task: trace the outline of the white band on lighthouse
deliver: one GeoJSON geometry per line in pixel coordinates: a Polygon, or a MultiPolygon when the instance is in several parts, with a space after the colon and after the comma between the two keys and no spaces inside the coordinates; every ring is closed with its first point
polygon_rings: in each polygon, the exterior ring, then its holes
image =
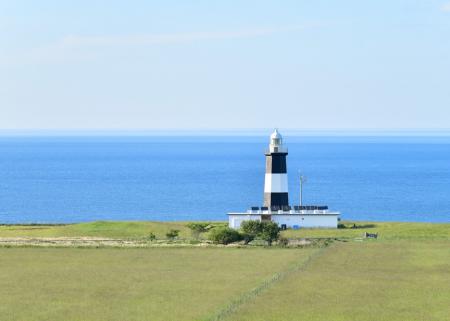
{"type": "Polygon", "coordinates": [[[287,175],[286,173],[280,174],[265,173],[265,179],[264,192],[267,193],[287,193],[288,191],[288,184],[287,175]]]}

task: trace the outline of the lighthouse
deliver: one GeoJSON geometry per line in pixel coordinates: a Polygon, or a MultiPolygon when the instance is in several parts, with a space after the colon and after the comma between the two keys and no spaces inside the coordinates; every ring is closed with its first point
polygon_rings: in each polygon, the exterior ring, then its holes
{"type": "Polygon", "coordinates": [[[300,205],[290,206],[288,194],[287,161],[288,150],[283,144],[283,138],[276,128],[271,135],[269,145],[265,152],[265,162],[266,166],[264,188],[264,202],[263,206],[252,206],[247,211],[241,212],[228,212],[229,228],[239,229],[242,222],[251,220],[260,221],[271,221],[277,223],[281,229],[316,228],[337,228],[340,214],[339,212],[329,210],[328,206],[308,205],[303,205],[300,200],[300,205]]]}
{"type": "Polygon", "coordinates": [[[283,145],[283,138],[276,128],[272,134],[271,133],[269,147],[265,153],[266,166],[264,190],[264,207],[277,210],[285,208],[289,206],[288,193],[288,184],[286,158],[288,154],[287,150],[283,145]]]}

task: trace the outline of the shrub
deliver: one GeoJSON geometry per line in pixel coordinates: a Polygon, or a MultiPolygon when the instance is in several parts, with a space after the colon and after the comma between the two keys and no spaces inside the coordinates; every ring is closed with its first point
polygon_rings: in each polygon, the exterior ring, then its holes
{"type": "Polygon", "coordinates": [[[227,244],[239,241],[241,238],[241,236],[238,231],[235,230],[228,227],[219,227],[221,228],[216,228],[212,229],[209,235],[209,239],[215,243],[223,244],[227,244]]]}
{"type": "Polygon", "coordinates": [[[263,228],[262,232],[260,236],[263,240],[267,241],[268,245],[271,246],[273,241],[279,240],[278,239],[280,235],[280,228],[279,228],[277,223],[273,222],[262,222],[263,226],[263,228]]]}
{"type": "Polygon", "coordinates": [[[247,221],[243,221],[241,224],[241,229],[243,233],[253,236],[253,238],[254,238],[262,233],[263,229],[263,222],[258,221],[254,220],[249,220],[247,221]]]}
{"type": "Polygon", "coordinates": [[[241,234],[246,245],[252,241],[262,233],[263,229],[263,223],[259,221],[253,220],[249,220],[247,221],[243,221],[241,224],[241,234]]]}
{"type": "Polygon", "coordinates": [[[255,235],[250,234],[245,232],[241,232],[240,235],[241,235],[241,239],[243,240],[245,244],[247,244],[254,240],[255,239],[255,235]]]}
{"type": "Polygon", "coordinates": [[[148,236],[147,235],[147,239],[150,241],[152,241],[156,240],[156,235],[152,232],[150,232],[148,236]]]}
{"type": "Polygon", "coordinates": [[[250,221],[245,221],[241,223],[241,229],[244,240],[247,244],[256,238],[259,238],[265,241],[271,246],[272,242],[278,240],[280,233],[280,229],[276,222],[266,221],[262,222],[254,220],[248,220],[250,221]]]}
{"type": "Polygon", "coordinates": [[[170,231],[166,233],[166,237],[171,240],[172,240],[178,237],[179,233],[179,230],[173,229],[172,229],[170,231]]]}
{"type": "Polygon", "coordinates": [[[195,239],[199,239],[201,233],[207,232],[211,227],[211,225],[207,223],[193,222],[192,223],[188,223],[187,226],[191,231],[192,235],[195,239]]]}

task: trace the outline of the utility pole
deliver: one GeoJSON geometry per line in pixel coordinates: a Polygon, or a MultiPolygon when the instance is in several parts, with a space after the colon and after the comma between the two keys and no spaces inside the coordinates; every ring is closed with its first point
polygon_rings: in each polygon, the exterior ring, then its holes
{"type": "Polygon", "coordinates": [[[304,176],[299,170],[298,174],[299,172],[300,189],[300,206],[303,206],[303,185],[307,180],[306,176],[304,176]]]}

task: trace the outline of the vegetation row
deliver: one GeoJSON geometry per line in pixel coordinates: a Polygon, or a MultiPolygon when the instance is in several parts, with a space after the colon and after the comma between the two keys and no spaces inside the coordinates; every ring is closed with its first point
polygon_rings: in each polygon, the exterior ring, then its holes
{"type": "MultiPolygon", "coordinates": [[[[217,226],[209,223],[197,222],[188,223],[187,226],[189,228],[194,239],[199,240],[202,233],[208,233],[206,238],[216,244],[221,244],[226,245],[232,243],[243,241],[244,244],[248,244],[255,240],[260,240],[266,242],[270,247],[274,241],[284,241],[280,239],[280,229],[276,223],[272,222],[244,221],[241,226],[241,230],[237,230],[221,225],[217,226]]],[[[165,234],[168,240],[174,240],[178,238],[180,230],[175,229],[171,229],[165,234]]],[[[150,233],[147,238],[151,241],[156,240],[156,236],[154,233],[150,233]]]]}

